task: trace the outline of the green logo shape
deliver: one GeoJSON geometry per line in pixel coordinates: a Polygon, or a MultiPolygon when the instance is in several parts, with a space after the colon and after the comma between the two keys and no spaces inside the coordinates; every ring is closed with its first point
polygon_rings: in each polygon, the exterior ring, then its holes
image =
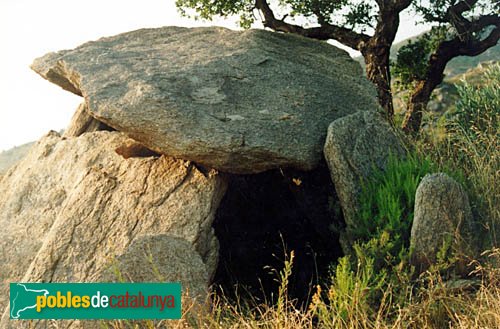
{"type": "Polygon", "coordinates": [[[10,319],[181,319],[181,283],[10,283],[10,319]]]}

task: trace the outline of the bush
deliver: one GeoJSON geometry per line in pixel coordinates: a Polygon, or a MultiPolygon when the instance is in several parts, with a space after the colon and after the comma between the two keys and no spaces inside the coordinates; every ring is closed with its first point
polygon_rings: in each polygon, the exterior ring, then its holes
{"type": "Polygon", "coordinates": [[[466,81],[457,88],[460,97],[456,105],[456,115],[455,122],[464,132],[472,138],[480,141],[482,136],[494,136],[498,138],[500,125],[500,64],[495,64],[485,71],[484,76],[484,83],[480,86],[472,86],[466,81]]]}

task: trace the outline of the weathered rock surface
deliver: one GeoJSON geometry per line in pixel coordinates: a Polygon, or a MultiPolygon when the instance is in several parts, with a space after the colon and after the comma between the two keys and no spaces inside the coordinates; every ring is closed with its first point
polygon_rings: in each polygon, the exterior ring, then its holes
{"type": "MultiPolygon", "coordinates": [[[[6,307],[7,282],[19,280],[27,281],[66,282],[98,281],[112,263],[123,261],[125,270],[130,267],[127,258],[141,260],[130,255],[138,255],[145,243],[151,242],[153,255],[158,256],[158,247],[171,244],[178,255],[166,255],[158,260],[158,266],[164,266],[167,261],[176,261],[183,257],[193,258],[170,265],[170,269],[161,269],[160,273],[171,279],[195,278],[193,291],[204,291],[216,268],[218,245],[211,226],[217,208],[226,188],[226,183],[214,170],[203,174],[192,163],[163,156],[125,159],[114,151],[118,146],[131,142],[126,136],[118,132],[101,131],[82,135],[76,138],[62,138],[56,133],[52,133],[41,139],[15,169],[8,172],[2,180],[0,186],[0,276],[2,280],[0,307],[6,307]]],[[[132,279],[140,277],[153,279],[148,271],[142,272],[137,268],[130,274],[132,279]]]]}
{"type": "Polygon", "coordinates": [[[86,132],[92,132],[104,130],[114,130],[102,122],[101,122],[96,119],[89,114],[87,106],[85,102],[82,102],[78,107],[73,116],[69,125],[63,134],[63,137],[77,137],[86,132]]]}
{"type": "Polygon", "coordinates": [[[336,120],[329,125],[324,151],[325,158],[330,169],[330,174],[340,201],[348,232],[350,227],[356,227],[357,214],[360,208],[359,195],[361,188],[361,181],[369,177],[375,168],[384,169],[391,153],[395,156],[404,157],[406,152],[403,143],[389,123],[378,113],[370,111],[363,111],[336,120]]]}
{"type": "Polygon", "coordinates": [[[99,281],[106,282],[117,282],[116,272],[120,273],[121,277],[127,281],[134,282],[152,282],[156,281],[167,282],[182,282],[184,291],[191,296],[201,296],[202,300],[207,296],[207,283],[210,279],[207,267],[199,253],[194,249],[192,244],[185,239],[167,235],[159,234],[144,236],[135,239],[122,255],[117,257],[112,267],[100,276],[99,281]]]}
{"type": "Polygon", "coordinates": [[[155,29],[143,29],[87,43],[75,49],[51,53],[34,61],[32,68],[43,77],[67,90],[84,97],[92,116],[138,141],[154,151],[174,157],[193,161],[208,167],[234,173],[255,173],[278,167],[292,167],[309,171],[319,163],[328,124],[334,120],[359,110],[372,110],[378,108],[373,87],[363,76],[360,66],[343,51],[326,43],[287,34],[280,34],[261,30],[233,31],[222,28],[194,28],[166,27],[155,29]]]}
{"type": "MultiPolygon", "coordinates": [[[[455,253],[457,257],[472,256],[474,252],[474,224],[468,196],[459,183],[445,174],[438,173],[426,175],[419,184],[416,194],[413,225],[412,223],[410,246],[412,250],[412,262],[419,272],[423,271],[436,261],[438,252],[444,247],[455,253]]],[[[460,270],[465,270],[465,264],[459,262],[460,270]]]]}
{"type": "MultiPolygon", "coordinates": [[[[135,282],[183,282],[183,307],[188,303],[196,303],[194,307],[202,306],[207,297],[207,284],[209,277],[206,266],[198,252],[194,249],[192,244],[183,238],[160,234],[136,237],[124,253],[114,259],[110,267],[101,273],[98,278],[98,282],[120,282],[120,280],[135,282]],[[196,298],[186,299],[195,296],[196,298]]],[[[6,311],[0,323],[1,328],[17,329],[22,328],[53,328],[52,324],[47,320],[29,321],[9,321],[6,311]]],[[[99,329],[107,326],[106,321],[80,320],[57,320],[57,328],[86,329],[99,329]]]]}

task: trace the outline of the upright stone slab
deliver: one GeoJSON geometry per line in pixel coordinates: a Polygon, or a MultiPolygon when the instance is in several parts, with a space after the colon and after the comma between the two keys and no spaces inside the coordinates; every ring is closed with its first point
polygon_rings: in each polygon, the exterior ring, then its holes
{"type": "MultiPolygon", "coordinates": [[[[371,111],[362,111],[336,120],[329,125],[326,141],[324,148],[324,153],[336,191],[339,197],[347,228],[347,232],[357,226],[357,217],[360,209],[359,196],[361,189],[361,181],[369,178],[375,168],[384,169],[391,153],[396,157],[405,157],[406,152],[403,143],[389,123],[378,113],[371,111]]],[[[349,239],[348,234],[344,237],[343,246],[345,250],[349,250],[349,239]]]]}
{"type": "Polygon", "coordinates": [[[467,194],[458,182],[443,173],[425,175],[417,189],[415,199],[414,219],[412,225],[410,242],[412,253],[411,260],[419,272],[426,270],[430,265],[436,262],[438,251],[447,249],[448,252],[453,253],[461,259],[458,264],[457,270],[463,274],[466,274],[467,257],[473,256],[477,246],[474,240],[474,227],[472,214],[467,194]]]}
{"type": "Polygon", "coordinates": [[[223,28],[195,28],[166,27],[154,29],[143,29],[87,43],[77,48],[48,54],[34,61],[32,68],[43,77],[67,90],[84,97],[91,115],[117,130],[125,133],[148,148],[162,154],[193,161],[211,168],[234,173],[256,173],[280,167],[292,167],[303,170],[313,169],[320,161],[327,128],[330,122],[359,110],[372,110],[378,107],[374,87],[363,75],[359,64],[351,59],[346,52],[324,42],[292,35],[259,30],[233,31],[223,28]]]}

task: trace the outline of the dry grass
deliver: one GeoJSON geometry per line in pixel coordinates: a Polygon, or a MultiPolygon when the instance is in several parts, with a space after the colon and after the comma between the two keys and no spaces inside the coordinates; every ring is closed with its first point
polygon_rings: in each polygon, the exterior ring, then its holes
{"type": "MultiPolygon", "coordinates": [[[[103,323],[103,328],[121,329],[126,328],[171,328],[175,329],[194,328],[220,329],[231,328],[294,329],[324,328],[341,329],[370,329],[374,328],[389,329],[439,329],[443,328],[472,329],[500,329],[500,270],[497,265],[500,260],[500,249],[495,249],[483,254],[488,261],[483,263],[475,262],[474,280],[443,281],[437,273],[425,273],[404,290],[390,285],[385,286],[377,305],[369,304],[363,294],[369,287],[364,286],[363,280],[352,282],[353,286],[352,295],[342,295],[342,300],[337,300],[337,288],[333,284],[326,292],[318,288],[310,306],[306,310],[298,308],[294,301],[286,299],[286,285],[282,285],[280,290],[281,300],[273,304],[263,304],[253,305],[241,302],[231,302],[219,296],[212,296],[207,308],[195,307],[193,303],[185,302],[183,308],[183,316],[181,320],[156,322],[151,321],[139,322],[119,321],[103,323]],[[342,302],[342,308],[332,303],[342,302]]],[[[280,278],[286,283],[292,263],[288,263],[280,278]]]]}

